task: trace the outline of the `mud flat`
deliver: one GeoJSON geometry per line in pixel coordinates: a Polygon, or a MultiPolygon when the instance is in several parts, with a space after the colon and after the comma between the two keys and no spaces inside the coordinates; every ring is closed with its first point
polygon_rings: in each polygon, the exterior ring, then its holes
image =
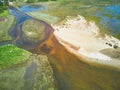
{"type": "Polygon", "coordinates": [[[120,46],[120,40],[117,39],[112,36],[104,34],[101,34],[100,30],[99,29],[93,21],[89,22],[86,21],[85,18],[79,15],[75,18],[72,18],[72,19],[69,17],[66,18],[65,22],[59,25],[52,25],[54,29],[55,29],[54,34],[57,38],[61,44],[62,44],[71,52],[75,54],[80,57],[85,58],[87,59],[83,59],[83,62],[91,63],[95,65],[95,63],[97,64],[101,64],[114,67],[120,69],[120,61],[119,59],[120,53],[118,49],[120,46]],[[108,49],[112,52],[114,53],[115,51],[118,58],[111,54],[108,55],[107,53],[101,52],[107,49],[108,49]],[[117,50],[119,52],[116,52],[117,50]]]}

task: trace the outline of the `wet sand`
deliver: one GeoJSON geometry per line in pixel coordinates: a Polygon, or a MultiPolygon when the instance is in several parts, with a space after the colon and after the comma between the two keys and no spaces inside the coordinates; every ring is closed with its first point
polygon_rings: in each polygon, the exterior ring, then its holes
{"type": "MultiPolygon", "coordinates": [[[[119,47],[120,45],[120,41],[117,39],[111,36],[105,34],[104,36],[102,35],[101,34],[99,29],[95,24],[94,22],[87,22],[84,17],[80,16],[77,17],[73,19],[70,19],[70,18],[66,20],[67,21],[60,25],[53,25],[54,29],[55,29],[54,34],[60,43],[64,46],[71,52],[74,54],[75,54],[80,57],[86,58],[88,59],[83,60],[83,62],[87,62],[89,64],[93,63],[106,65],[109,66],[115,67],[120,69],[120,63],[119,59],[111,57],[110,55],[108,56],[100,52],[101,51],[107,49],[115,49],[114,47],[115,45],[119,47]]],[[[120,54],[118,53],[117,53],[118,55],[120,54]]]]}

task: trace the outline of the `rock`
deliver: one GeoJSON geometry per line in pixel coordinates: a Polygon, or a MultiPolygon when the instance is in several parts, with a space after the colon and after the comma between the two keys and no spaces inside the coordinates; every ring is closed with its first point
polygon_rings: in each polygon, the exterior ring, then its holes
{"type": "Polygon", "coordinates": [[[111,43],[107,43],[106,41],[106,44],[110,46],[111,48],[112,46],[112,44],[111,43]]]}
{"type": "Polygon", "coordinates": [[[14,67],[14,66],[10,68],[0,72],[0,89],[3,90],[56,90],[56,89],[53,76],[53,72],[48,60],[47,56],[43,55],[40,55],[32,54],[29,59],[28,61],[23,64],[14,67]]]}
{"type": "Polygon", "coordinates": [[[33,20],[26,20],[23,24],[22,31],[26,38],[30,41],[36,42],[37,41],[41,38],[42,38],[43,33],[45,28],[44,25],[37,21],[33,20]]]}
{"type": "Polygon", "coordinates": [[[34,90],[32,89],[37,90],[55,90],[54,80],[53,76],[53,72],[51,67],[48,61],[48,60],[47,56],[39,55],[38,55],[35,54],[31,56],[30,59],[29,65],[27,66],[26,71],[24,76],[25,82],[25,90],[34,90]]]}
{"type": "Polygon", "coordinates": [[[115,50],[116,49],[119,47],[116,45],[113,46],[115,50]]]}

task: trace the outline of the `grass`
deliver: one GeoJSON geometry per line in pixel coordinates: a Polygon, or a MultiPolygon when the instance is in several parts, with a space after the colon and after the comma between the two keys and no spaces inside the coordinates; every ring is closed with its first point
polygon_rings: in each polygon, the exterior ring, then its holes
{"type": "Polygon", "coordinates": [[[22,49],[15,47],[14,45],[8,44],[9,45],[0,46],[0,69],[3,69],[8,68],[12,66],[20,63],[26,61],[29,57],[29,56],[31,53],[22,49]]]}

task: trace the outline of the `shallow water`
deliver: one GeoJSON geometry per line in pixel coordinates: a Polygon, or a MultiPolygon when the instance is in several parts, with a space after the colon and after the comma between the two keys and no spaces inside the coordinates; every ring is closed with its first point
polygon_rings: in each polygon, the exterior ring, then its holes
{"type": "Polygon", "coordinates": [[[45,7],[38,5],[26,5],[21,7],[20,6],[20,10],[24,12],[31,12],[39,10],[45,10],[45,7]]]}

